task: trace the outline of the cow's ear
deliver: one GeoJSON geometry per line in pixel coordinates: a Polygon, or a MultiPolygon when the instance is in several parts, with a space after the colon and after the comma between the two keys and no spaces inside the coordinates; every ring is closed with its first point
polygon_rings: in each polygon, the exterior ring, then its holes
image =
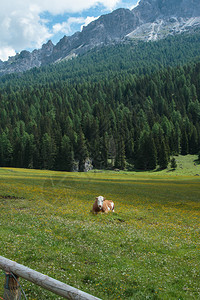
{"type": "Polygon", "coordinates": [[[96,197],[96,200],[98,200],[98,197],[96,197]]]}
{"type": "Polygon", "coordinates": [[[103,198],[103,201],[106,200],[104,196],[103,198]]]}

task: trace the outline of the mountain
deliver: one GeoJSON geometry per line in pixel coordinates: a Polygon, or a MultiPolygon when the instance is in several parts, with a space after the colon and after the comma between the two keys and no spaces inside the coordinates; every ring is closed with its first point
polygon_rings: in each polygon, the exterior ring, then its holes
{"type": "Polygon", "coordinates": [[[9,73],[26,71],[32,68],[41,66],[71,58],[84,53],[93,48],[124,42],[126,43],[131,39],[148,41],[162,39],[169,35],[172,35],[192,30],[200,26],[200,0],[141,0],[138,5],[132,10],[120,8],[107,15],[103,15],[83,28],[82,32],[77,32],[71,36],[65,36],[55,45],[50,41],[43,45],[41,49],[31,52],[27,51],[23,51],[15,56],[10,58],[5,62],[0,61],[0,75],[9,73]]]}
{"type": "Polygon", "coordinates": [[[190,1],[188,0],[141,0],[139,4],[133,11],[135,15],[137,15],[140,21],[140,25],[127,35],[128,38],[134,38],[147,41],[152,40],[156,40],[164,38],[169,35],[172,35],[192,30],[195,28],[200,26],[200,2],[197,0],[190,1]]]}
{"type": "MultiPolygon", "coordinates": [[[[157,42],[139,43],[141,56],[136,58],[129,56],[136,51],[129,52],[129,45],[121,44],[92,51],[69,62],[51,65],[41,68],[35,68],[19,76],[14,74],[0,78],[0,167],[6,167],[50,169],[66,171],[86,171],[86,164],[91,166],[91,160],[94,167],[98,169],[111,168],[124,169],[125,165],[130,170],[134,168],[145,170],[155,169],[158,164],[161,169],[167,168],[170,155],[198,154],[200,150],[200,102],[198,98],[200,94],[200,61],[172,67],[169,62],[168,57],[174,61],[174,55],[180,56],[183,44],[174,47],[174,51],[169,51],[167,56],[162,55],[162,48],[166,53],[175,36],[157,42]],[[107,67],[113,70],[114,63],[122,67],[108,77],[105,71],[105,65],[96,66],[95,56],[98,52],[109,52],[110,58],[107,67]],[[140,75],[141,70],[149,69],[154,65],[156,56],[166,62],[167,68],[157,68],[153,72],[140,75]],[[131,67],[130,72],[123,72],[125,65],[120,57],[131,67]],[[126,49],[121,57],[120,47],[126,49]],[[88,60],[83,70],[83,62],[87,57],[88,60]],[[96,77],[91,78],[85,77],[88,73],[96,77]],[[115,60],[112,65],[111,57],[115,60]],[[164,46],[168,42],[168,47],[164,46]],[[112,53],[108,50],[112,48],[112,53]]],[[[181,40],[183,35],[179,35],[176,39],[181,40]]],[[[101,60],[104,65],[105,59],[101,60]]]]}

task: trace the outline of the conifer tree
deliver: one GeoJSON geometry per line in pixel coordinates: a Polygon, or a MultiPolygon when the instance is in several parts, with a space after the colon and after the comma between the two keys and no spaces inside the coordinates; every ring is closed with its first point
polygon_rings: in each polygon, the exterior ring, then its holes
{"type": "Polygon", "coordinates": [[[152,170],[156,168],[157,162],[157,151],[156,149],[154,140],[151,135],[149,136],[148,149],[149,147],[148,152],[149,160],[148,165],[148,169],[152,170]]]}
{"type": "Polygon", "coordinates": [[[41,152],[42,164],[42,168],[47,169],[53,169],[54,165],[55,157],[56,153],[55,152],[55,145],[53,140],[49,135],[48,133],[45,133],[42,138],[41,152]]]}
{"type": "Polygon", "coordinates": [[[159,161],[160,162],[158,162],[161,169],[163,169],[167,168],[169,159],[166,146],[164,138],[163,138],[161,142],[160,150],[159,161]]]}
{"type": "Polygon", "coordinates": [[[182,131],[181,142],[181,154],[183,155],[187,155],[189,151],[188,137],[186,131],[186,130],[184,127],[182,131]]]}
{"type": "Polygon", "coordinates": [[[147,132],[145,129],[141,134],[139,141],[138,152],[137,150],[136,168],[146,170],[154,169],[156,168],[157,160],[157,153],[154,140],[150,132],[147,132]]]}
{"type": "Polygon", "coordinates": [[[172,169],[176,169],[177,167],[176,159],[173,157],[171,160],[171,167],[172,169]]]}
{"type": "Polygon", "coordinates": [[[79,171],[82,172],[84,171],[85,167],[85,161],[88,156],[88,151],[86,143],[86,140],[83,132],[81,128],[80,126],[80,128],[78,138],[78,144],[77,153],[77,157],[79,161],[79,171]]]}
{"type": "Polygon", "coordinates": [[[8,135],[8,130],[7,130],[1,134],[0,137],[0,165],[3,166],[11,166],[12,161],[13,157],[13,149],[10,141],[8,135]]]}
{"type": "Polygon", "coordinates": [[[115,160],[115,167],[123,170],[124,168],[125,170],[126,162],[125,145],[123,140],[121,137],[117,144],[117,154],[115,160]]]}
{"type": "Polygon", "coordinates": [[[62,138],[61,144],[60,159],[60,170],[65,171],[71,171],[73,166],[74,157],[73,156],[73,152],[70,140],[68,136],[64,135],[62,138]]]}
{"type": "Polygon", "coordinates": [[[196,154],[198,151],[198,135],[196,127],[193,124],[192,126],[192,130],[189,140],[189,153],[192,154],[196,154]]]}

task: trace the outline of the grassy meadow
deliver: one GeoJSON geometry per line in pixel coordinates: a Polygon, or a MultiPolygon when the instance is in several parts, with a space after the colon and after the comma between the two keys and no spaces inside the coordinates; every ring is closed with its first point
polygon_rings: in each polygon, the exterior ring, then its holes
{"type": "MultiPolygon", "coordinates": [[[[106,172],[72,173],[22,169],[0,168],[0,255],[10,259],[82,290],[103,299],[167,299],[200,299],[200,175],[200,164],[194,164],[195,156],[177,157],[178,168],[174,171],[169,169],[161,172],[106,172]],[[102,195],[115,202],[115,213],[93,215],[90,211],[97,195],[102,195]]],[[[57,296],[20,278],[28,300],[62,299],[57,296]]],[[[0,298],[3,294],[3,272],[0,272],[0,298]]]]}

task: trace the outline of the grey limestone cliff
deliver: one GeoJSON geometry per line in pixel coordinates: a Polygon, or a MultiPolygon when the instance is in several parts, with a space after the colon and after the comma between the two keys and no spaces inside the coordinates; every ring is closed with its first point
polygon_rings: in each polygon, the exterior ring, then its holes
{"type": "Polygon", "coordinates": [[[122,42],[128,39],[155,40],[163,38],[170,34],[176,34],[200,26],[200,0],[141,0],[138,5],[132,10],[120,8],[107,15],[103,15],[85,27],[81,32],[77,32],[71,36],[65,36],[55,45],[50,41],[43,45],[41,49],[35,50],[33,52],[23,51],[5,62],[0,61],[0,75],[15,72],[21,72],[37,67],[52,63],[58,62],[64,59],[68,59],[86,52],[92,48],[122,42]]]}

